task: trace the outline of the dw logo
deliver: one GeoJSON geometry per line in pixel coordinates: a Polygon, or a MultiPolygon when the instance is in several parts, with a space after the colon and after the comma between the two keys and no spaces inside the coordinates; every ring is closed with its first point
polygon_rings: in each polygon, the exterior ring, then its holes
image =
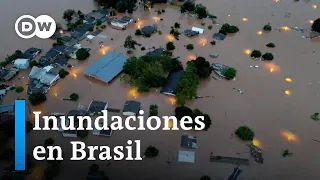
{"type": "Polygon", "coordinates": [[[49,38],[55,33],[56,29],[56,24],[53,18],[47,15],[41,15],[36,18],[30,15],[23,15],[18,18],[15,23],[15,30],[18,36],[25,39],[29,39],[35,36],[36,36],[42,39],[45,39],[49,38]]]}

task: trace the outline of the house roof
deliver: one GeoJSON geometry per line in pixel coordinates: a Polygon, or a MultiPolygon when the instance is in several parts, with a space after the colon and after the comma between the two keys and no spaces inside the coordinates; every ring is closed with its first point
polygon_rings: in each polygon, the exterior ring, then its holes
{"type": "Polygon", "coordinates": [[[184,34],[188,36],[194,36],[200,33],[197,31],[195,31],[188,29],[184,31],[184,34]]]}
{"type": "Polygon", "coordinates": [[[53,68],[48,71],[49,73],[58,75],[61,69],[60,67],[55,67],[53,68]]]}
{"type": "Polygon", "coordinates": [[[168,76],[165,84],[161,90],[160,93],[166,94],[169,95],[175,95],[174,92],[175,89],[182,76],[184,72],[183,70],[179,70],[181,71],[170,72],[168,76]]]}
{"type": "Polygon", "coordinates": [[[55,33],[49,38],[52,39],[56,40],[57,38],[58,37],[62,35],[62,34],[59,29],[56,29],[55,33]]]}
{"type": "Polygon", "coordinates": [[[59,75],[55,75],[50,73],[48,73],[44,74],[40,79],[40,82],[46,85],[51,85],[51,83],[57,79],[58,79],[59,75]]]}
{"type": "Polygon", "coordinates": [[[146,35],[150,35],[154,33],[156,31],[155,27],[151,26],[143,26],[145,27],[141,28],[141,32],[146,35]]]}
{"type": "Polygon", "coordinates": [[[0,92],[0,96],[3,95],[5,95],[7,90],[5,89],[1,89],[0,92]]]}
{"type": "Polygon", "coordinates": [[[192,29],[190,30],[198,32],[201,34],[205,33],[204,32],[204,29],[196,27],[192,27],[192,29]]]}
{"type": "Polygon", "coordinates": [[[55,50],[52,48],[46,53],[45,57],[51,59],[52,59],[59,55],[59,52],[55,50]]]}
{"type": "Polygon", "coordinates": [[[106,136],[111,136],[113,131],[109,126],[109,130],[98,130],[94,128],[93,131],[93,135],[106,136]]]}
{"type": "Polygon", "coordinates": [[[131,100],[132,101],[126,101],[124,105],[123,112],[131,112],[137,114],[139,113],[141,104],[140,102],[131,100]]]}
{"type": "Polygon", "coordinates": [[[178,157],[178,161],[181,162],[189,162],[194,163],[195,159],[195,152],[189,151],[185,151],[179,150],[178,157]]]}
{"type": "Polygon", "coordinates": [[[4,78],[9,72],[9,70],[7,69],[0,69],[0,78],[4,78]]]}
{"type": "Polygon", "coordinates": [[[49,87],[50,86],[45,85],[40,82],[40,80],[36,79],[31,79],[29,84],[27,86],[27,92],[29,96],[30,94],[39,92],[42,93],[46,93],[48,91],[49,87]]]}
{"type": "Polygon", "coordinates": [[[33,66],[29,74],[29,77],[33,79],[40,79],[45,73],[46,75],[46,70],[42,68],[36,67],[38,66],[33,66]]]}
{"type": "Polygon", "coordinates": [[[11,68],[7,71],[9,72],[2,78],[7,81],[8,80],[12,79],[19,71],[19,69],[15,68],[11,68]]]}
{"type": "Polygon", "coordinates": [[[27,49],[24,53],[25,58],[32,60],[33,59],[40,53],[41,53],[42,50],[37,48],[31,48],[27,49]]]}
{"type": "Polygon", "coordinates": [[[29,59],[21,58],[17,59],[14,61],[15,66],[16,65],[24,65],[29,63],[29,59]]]}
{"type": "Polygon", "coordinates": [[[14,110],[14,106],[15,108],[14,103],[10,103],[12,104],[6,104],[0,105],[0,113],[13,112],[14,110]]]}
{"type": "Polygon", "coordinates": [[[221,33],[216,33],[213,35],[213,39],[214,38],[218,40],[223,40],[227,37],[223,34],[221,33]]]}
{"type": "Polygon", "coordinates": [[[185,135],[181,136],[181,147],[193,149],[196,149],[197,147],[197,137],[189,135],[185,135]]]}
{"type": "Polygon", "coordinates": [[[109,52],[109,53],[103,56],[86,69],[84,70],[84,74],[88,75],[89,76],[95,77],[107,83],[111,82],[123,69],[123,67],[128,58],[128,56],[118,52],[109,52]]]}
{"type": "Polygon", "coordinates": [[[150,52],[146,53],[146,55],[151,56],[161,56],[162,55],[167,51],[163,48],[158,48],[150,52]]]}
{"type": "Polygon", "coordinates": [[[67,48],[67,46],[63,45],[56,45],[58,46],[54,46],[54,47],[50,49],[57,51],[59,53],[65,53],[67,48]]]}
{"type": "Polygon", "coordinates": [[[90,102],[88,109],[89,112],[95,113],[99,113],[103,110],[106,110],[108,106],[108,103],[100,101],[94,101],[94,100],[90,102]]]}
{"type": "Polygon", "coordinates": [[[65,66],[66,65],[68,60],[65,55],[62,54],[58,56],[57,57],[54,61],[54,64],[59,64],[57,65],[65,66]]]}

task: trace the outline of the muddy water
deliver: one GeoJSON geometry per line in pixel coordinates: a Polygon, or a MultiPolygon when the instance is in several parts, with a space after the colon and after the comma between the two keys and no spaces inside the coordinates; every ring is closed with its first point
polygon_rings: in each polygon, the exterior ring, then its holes
{"type": "MultiPolygon", "coordinates": [[[[33,107],[33,110],[40,110],[45,113],[54,112],[64,112],[76,108],[78,103],[61,101],[60,97],[65,97],[74,92],[78,93],[80,97],[79,103],[85,106],[93,99],[107,101],[110,107],[122,108],[124,101],[135,98],[129,93],[130,87],[116,79],[111,85],[104,85],[86,78],[81,74],[84,69],[108,51],[127,52],[122,46],[126,36],[130,34],[147,49],[153,47],[165,46],[166,42],[173,40],[176,46],[174,53],[184,63],[198,56],[206,57],[211,62],[217,62],[232,66],[239,70],[235,81],[218,81],[210,79],[201,82],[198,91],[199,96],[214,96],[213,98],[201,99],[187,103],[190,108],[197,108],[211,115],[212,125],[208,132],[193,133],[198,137],[198,148],[196,152],[196,164],[177,163],[177,153],[180,142],[180,135],[187,133],[182,131],[173,132],[159,131],[127,131],[115,132],[111,138],[101,138],[90,136],[83,141],[94,146],[105,144],[111,146],[125,144],[127,139],[142,139],[142,149],[149,145],[157,146],[160,151],[159,157],[141,162],[112,162],[110,167],[106,167],[107,162],[97,162],[111,179],[131,179],[135,177],[142,179],[197,179],[206,174],[215,179],[225,179],[232,173],[233,165],[208,163],[210,152],[223,156],[239,156],[234,152],[247,152],[245,144],[230,136],[238,126],[247,125],[254,130],[264,152],[265,164],[261,165],[252,162],[249,167],[241,167],[244,171],[239,178],[260,180],[281,179],[318,179],[319,175],[318,169],[320,158],[317,153],[318,144],[311,139],[319,139],[319,124],[310,119],[310,114],[319,111],[320,78],[318,73],[319,63],[318,54],[320,50],[318,42],[302,38],[300,33],[291,31],[273,31],[267,34],[257,34],[266,23],[270,22],[274,29],[284,26],[297,26],[303,28],[310,28],[309,20],[318,18],[319,10],[311,8],[315,1],[303,1],[295,3],[290,1],[275,2],[271,0],[263,1],[244,0],[238,1],[221,1],[201,0],[211,12],[218,16],[217,23],[228,23],[237,25],[241,31],[235,35],[227,37],[225,41],[217,42],[217,46],[211,46],[212,35],[220,25],[213,25],[213,30],[208,30],[207,26],[212,24],[211,20],[199,21],[180,14],[177,8],[169,6],[156,6],[155,8],[166,9],[165,13],[159,16],[154,12],[145,12],[140,8],[132,15],[141,21],[124,31],[120,31],[108,28],[102,32],[110,37],[105,43],[105,49],[99,49],[99,39],[95,39],[92,43],[82,42],[84,46],[92,48],[91,56],[86,62],[69,61],[74,66],[69,75],[50,90],[47,102],[39,106],[33,107]],[[183,34],[178,42],[169,35],[170,28],[175,22],[181,23],[181,30],[194,26],[201,27],[200,23],[205,22],[205,33],[196,38],[186,38],[183,34]],[[275,59],[271,65],[250,59],[245,53],[246,49],[259,49],[263,52],[274,53],[275,59]],[[149,39],[134,37],[134,31],[138,26],[151,25],[156,22],[163,35],[155,34],[149,39]],[[293,132],[299,138],[290,141],[280,134],[284,131],[293,132]],[[286,148],[293,152],[293,156],[286,158],[281,157],[281,150],[286,148]],[[193,43],[195,47],[194,51],[187,51],[183,45],[193,43]],[[208,56],[214,50],[221,54],[216,60],[208,56]],[[276,48],[268,49],[265,45],[270,42],[276,43],[276,48]],[[292,91],[290,96],[284,94],[285,89],[292,91]],[[171,168],[166,164],[167,159],[173,162],[171,168]],[[244,90],[243,95],[233,88],[244,90]],[[292,13],[290,18],[284,17],[286,13],[292,13]],[[292,79],[291,83],[284,81],[288,77],[292,79]],[[257,64],[261,68],[248,68],[257,64]],[[245,23],[242,18],[248,19],[245,23]]],[[[2,26],[0,38],[3,45],[0,51],[0,58],[17,49],[25,49],[32,46],[41,47],[47,51],[50,47],[53,41],[40,39],[23,40],[16,36],[13,30],[14,19],[23,14],[49,14],[62,23],[61,17],[64,10],[68,8],[79,9],[86,13],[91,11],[95,6],[89,1],[41,1],[35,0],[24,2],[13,1],[2,2],[0,14],[1,22],[6,22],[8,26],[2,26]]],[[[159,104],[159,115],[173,115],[174,107],[166,96],[159,94],[155,88],[150,94],[138,94],[136,99],[142,102],[142,108],[147,111],[150,104],[159,104]]],[[[28,149],[31,153],[34,146],[42,144],[45,138],[55,137],[56,143],[64,147],[66,160],[70,157],[70,139],[62,138],[60,134],[55,132],[32,132],[28,138],[28,149]]],[[[84,178],[90,164],[86,161],[72,162],[65,160],[59,179],[66,179],[71,175],[75,178],[84,178]]],[[[23,72],[12,82],[18,84],[27,84],[27,72],[23,72]]],[[[3,102],[10,102],[21,95],[12,92],[7,95],[3,102]]],[[[39,170],[30,179],[36,179],[43,167],[39,165],[39,170]]],[[[134,53],[138,56],[144,54],[139,47],[134,53]]],[[[243,154],[242,157],[247,158],[248,154],[243,154]]]]}

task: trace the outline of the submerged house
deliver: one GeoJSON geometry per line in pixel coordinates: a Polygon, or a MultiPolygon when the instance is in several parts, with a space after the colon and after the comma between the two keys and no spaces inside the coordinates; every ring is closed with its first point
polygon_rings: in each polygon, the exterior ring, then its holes
{"type": "Polygon", "coordinates": [[[188,29],[184,31],[184,34],[189,37],[191,37],[199,34],[199,32],[198,31],[194,31],[190,29],[188,29]]]}
{"type": "Polygon", "coordinates": [[[25,59],[19,58],[20,59],[16,59],[14,62],[14,67],[18,68],[19,69],[27,69],[29,66],[29,62],[30,60],[29,59],[25,59]]]}
{"type": "Polygon", "coordinates": [[[42,50],[37,48],[31,48],[27,49],[24,53],[24,57],[30,60],[34,59],[37,55],[41,53],[42,50]]]}
{"type": "Polygon", "coordinates": [[[189,135],[185,135],[181,136],[181,147],[191,149],[196,149],[197,147],[197,137],[189,135]]]}
{"type": "Polygon", "coordinates": [[[183,70],[179,70],[181,71],[170,72],[168,76],[165,84],[161,90],[160,93],[167,95],[175,96],[174,91],[178,84],[184,72],[183,70]]]}
{"type": "Polygon", "coordinates": [[[92,100],[90,103],[88,108],[87,111],[90,115],[98,114],[102,114],[103,109],[104,110],[107,110],[108,106],[108,103],[100,101],[96,101],[92,100]]]}
{"type": "Polygon", "coordinates": [[[30,79],[29,85],[28,83],[27,85],[27,94],[30,95],[34,93],[39,93],[46,94],[50,88],[50,86],[42,84],[40,81],[41,80],[35,79],[30,79]]]}
{"type": "Polygon", "coordinates": [[[98,130],[94,128],[93,133],[93,135],[100,136],[108,137],[112,136],[113,129],[112,131],[111,127],[110,126],[108,130],[98,130]]]}
{"type": "Polygon", "coordinates": [[[111,22],[111,27],[112,27],[116,29],[118,29],[125,30],[129,23],[126,21],[125,21],[118,19],[114,18],[111,22]]]}
{"type": "Polygon", "coordinates": [[[97,10],[95,11],[94,11],[86,15],[86,20],[85,18],[84,23],[93,24],[97,23],[97,21],[105,22],[110,15],[110,12],[107,10],[97,10]]]}
{"type": "Polygon", "coordinates": [[[83,40],[86,36],[86,35],[88,32],[90,26],[91,26],[93,25],[89,24],[86,23],[82,25],[77,27],[76,28],[72,30],[72,34],[71,37],[78,40],[79,41],[83,40]]]}
{"type": "Polygon", "coordinates": [[[141,103],[140,102],[131,100],[132,101],[126,101],[124,105],[123,111],[123,115],[128,116],[136,116],[139,112],[141,107],[141,103]]]}
{"type": "Polygon", "coordinates": [[[53,67],[48,66],[43,68],[40,68],[36,66],[34,66],[31,70],[31,71],[29,75],[30,78],[33,79],[39,80],[41,84],[48,86],[52,86],[59,78],[59,76],[58,74],[54,74],[49,72],[53,67]]]}
{"type": "Polygon", "coordinates": [[[158,48],[154,50],[147,53],[145,54],[148,56],[161,56],[165,54],[166,52],[167,51],[163,48],[158,48]]]}
{"type": "Polygon", "coordinates": [[[220,40],[224,40],[226,37],[227,36],[221,33],[215,33],[213,36],[214,39],[220,40]]]}
{"type": "Polygon", "coordinates": [[[98,60],[91,65],[86,69],[84,70],[84,74],[87,76],[94,78],[98,80],[106,83],[110,83],[116,76],[122,72],[123,68],[124,65],[128,58],[126,55],[118,52],[109,52],[109,53],[103,56],[98,60]]]}
{"type": "Polygon", "coordinates": [[[19,71],[19,69],[15,68],[5,69],[7,68],[4,68],[0,69],[0,80],[8,81],[14,77],[15,76],[16,76],[19,71]]]}

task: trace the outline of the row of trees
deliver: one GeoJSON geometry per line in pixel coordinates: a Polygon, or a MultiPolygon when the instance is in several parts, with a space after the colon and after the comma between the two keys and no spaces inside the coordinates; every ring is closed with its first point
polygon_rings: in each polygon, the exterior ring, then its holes
{"type": "Polygon", "coordinates": [[[118,12],[125,12],[127,9],[128,13],[132,13],[136,6],[137,0],[105,0],[93,0],[96,2],[101,6],[108,8],[113,8],[117,9],[118,12]]]}
{"type": "Polygon", "coordinates": [[[177,86],[175,90],[175,94],[177,95],[177,103],[184,106],[186,98],[187,99],[191,99],[196,97],[197,92],[197,88],[199,80],[200,79],[209,77],[212,72],[212,69],[209,62],[203,57],[199,57],[192,61],[187,62],[187,67],[177,86]]]}
{"type": "Polygon", "coordinates": [[[188,0],[182,4],[180,10],[181,13],[189,12],[197,14],[198,18],[200,19],[207,18],[209,14],[206,7],[201,4],[194,4],[196,3],[192,0],[188,0]]]}
{"type": "Polygon", "coordinates": [[[139,57],[132,57],[125,63],[124,68],[124,72],[131,77],[125,80],[129,83],[137,87],[139,92],[148,92],[149,88],[156,87],[160,87],[164,85],[166,78],[167,73],[171,71],[175,71],[183,69],[181,62],[168,56],[143,56],[139,57]]]}
{"type": "MultiPolygon", "coordinates": [[[[192,117],[193,121],[197,116],[204,116],[204,121],[205,126],[204,130],[206,131],[210,128],[211,124],[212,124],[211,119],[209,115],[202,112],[198,109],[195,109],[193,110],[185,106],[180,106],[175,108],[175,115],[178,120],[180,120],[185,116],[187,116],[192,117]]],[[[189,124],[186,124],[187,127],[193,127],[193,128],[197,125],[195,124],[197,123],[193,122],[189,124]]]]}
{"type": "Polygon", "coordinates": [[[272,53],[266,53],[262,55],[261,51],[259,50],[253,50],[250,56],[253,58],[258,58],[262,57],[262,59],[267,61],[271,61],[275,58],[274,57],[272,53]]]}
{"type": "Polygon", "coordinates": [[[5,60],[0,62],[0,67],[4,67],[9,64],[13,62],[15,60],[19,58],[25,58],[24,54],[21,52],[23,51],[17,50],[11,55],[6,57],[5,60]]]}

